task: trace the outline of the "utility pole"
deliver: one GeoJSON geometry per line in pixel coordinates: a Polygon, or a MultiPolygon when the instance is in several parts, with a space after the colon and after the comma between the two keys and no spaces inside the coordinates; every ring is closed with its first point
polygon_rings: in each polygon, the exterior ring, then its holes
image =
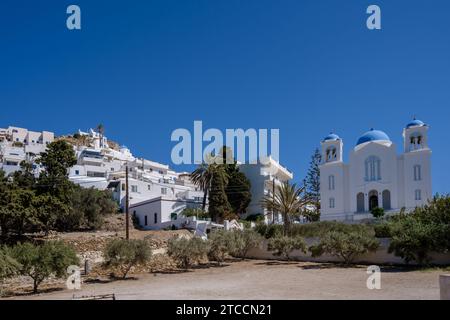
{"type": "Polygon", "coordinates": [[[126,240],[129,240],[129,193],[128,174],[128,162],[126,165],[126,174],[125,178],[126,194],[125,204],[126,222],[126,240]]]}
{"type": "Polygon", "coordinates": [[[272,181],[272,224],[275,224],[275,211],[274,207],[275,199],[275,178],[273,178],[272,181]]]}

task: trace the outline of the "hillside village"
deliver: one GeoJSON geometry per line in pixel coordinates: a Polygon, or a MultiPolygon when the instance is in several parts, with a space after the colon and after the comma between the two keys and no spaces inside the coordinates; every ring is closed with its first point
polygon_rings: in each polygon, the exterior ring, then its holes
{"type": "MultiPolygon", "coordinates": [[[[186,208],[195,209],[201,208],[204,195],[203,190],[193,183],[188,172],[177,172],[172,169],[168,165],[135,156],[128,148],[108,139],[103,133],[102,125],[95,130],[91,129],[86,132],[79,130],[75,134],[56,137],[53,132],[45,131],[37,132],[22,128],[10,126],[6,129],[0,129],[0,167],[7,175],[19,170],[21,161],[32,162],[35,175],[39,174],[42,170],[41,166],[35,161],[51,142],[61,140],[65,141],[72,145],[76,155],[77,163],[69,169],[68,179],[84,188],[94,188],[100,190],[111,190],[114,199],[124,212],[126,191],[125,184],[125,171],[127,165],[129,172],[129,203],[131,212],[138,218],[141,227],[145,229],[160,229],[171,227],[191,226],[194,230],[197,224],[195,218],[183,217],[182,213],[186,208]]],[[[242,217],[261,215],[268,221],[282,221],[281,214],[272,215],[270,211],[261,206],[261,202],[264,196],[272,194],[275,187],[294,178],[293,174],[273,159],[269,159],[268,164],[243,164],[238,167],[247,177],[250,181],[252,198],[242,217]]]]}

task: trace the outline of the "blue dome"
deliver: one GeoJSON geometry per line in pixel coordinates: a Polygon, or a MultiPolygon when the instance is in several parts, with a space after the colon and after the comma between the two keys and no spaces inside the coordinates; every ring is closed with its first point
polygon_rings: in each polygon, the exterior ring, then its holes
{"type": "Polygon", "coordinates": [[[333,133],[330,133],[329,135],[325,137],[323,141],[338,140],[341,138],[337,135],[333,133]]]}
{"type": "Polygon", "coordinates": [[[371,130],[367,132],[360,137],[357,142],[357,145],[372,141],[390,141],[390,139],[388,135],[382,131],[378,130],[371,129],[371,130]]]}
{"type": "Polygon", "coordinates": [[[415,119],[413,120],[407,124],[406,128],[410,128],[416,126],[424,126],[425,124],[425,123],[419,120],[415,119]]]}

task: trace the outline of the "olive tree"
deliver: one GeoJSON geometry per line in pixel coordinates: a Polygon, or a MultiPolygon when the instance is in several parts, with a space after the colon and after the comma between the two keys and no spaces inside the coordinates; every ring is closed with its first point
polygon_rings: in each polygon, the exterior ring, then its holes
{"type": "Polygon", "coordinates": [[[150,260],[152,253],[147,241],[143,240],[136,240],[114,239],[109,242],[106,247],[104,252],[105,260],[105,265],[108,266],[119,268],[121,272],[122,279],[125,279],[131,268],[139,264],[144,264],[150,260]]]}
{"type": "Polygon", "coordinates": [[[304,239],[298,236],[293,237],[285,236],[276,236],[278,237],[271,238],[268,243],[268,250],[273,251],[273,255],[278,256],[284,257],[288,262],[290,259],[290,254],[295,250],[300,250],[305,253],[307,248],[304,239]]]}
{"type": "Polygon", "coordinates": [[[350,264],[356,257],[369,252],[376,251],[379,246],[379,241],[372,235],[359,232],[351,232],[331,231],[321,237],[320,241],[317,245],[309,247],[313,257],[317,257],[326,254],[340,258],[346,264],[350,264]]]}
{"type": "Polygon", "coordinates": [[[208,242],[198,237],[191,238],[191,239],[183,237],[172,237],[168,242],[167,254],[182,268],[187,269],[195,263],[199,262],[206,257],[209,247],[208,242]]]}
{"type": "Polygon", "coordinates": [[[67,269],[70,265],[79,265],[79,260],[74,249],[60,241],[50,241],[40,245],[36,245],[29,243],[18,244],[9,250],[9,255],[21,265],[18,270],[19,274],[31,277],[33,280],[33,292],[37,294],[39,285],[46,279],[53,275],[54,276],[60,278],[64,277],[66,275],[67,269]]]}

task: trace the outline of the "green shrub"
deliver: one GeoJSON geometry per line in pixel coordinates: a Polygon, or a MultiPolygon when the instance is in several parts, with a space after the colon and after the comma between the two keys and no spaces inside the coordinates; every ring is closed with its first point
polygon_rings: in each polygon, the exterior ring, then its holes
{"type": "Polygon", "coordinates": [[[374,236],[359,232],[353,232],[332,231],[321,237],[319,244],[309,247],[313,257],[317,257],[326,254],[332,255],[342,259],[345,264],[349,264],[358,256],[372,251],[376,251],[379,246],[379,242],[374,236]]]}
{"type": "Polygon", "coordinates": [[[376,238],[390,238],[391,236],[391,224],[387,222],[383,222],[383,223],[376,224],[373,226],[376,238]]]}
{"type": "Polygon", "coordinates": [[[7,249],[0,248],[0,282],[17,274],[19,270],[20,266],[20,265],[15,259],[10,256],[6,250],[7,249]]]}
{"type": "MultiPolygon", "coordinates": [[[[362,224],[347,224],[342,222],[330,221],[325,221],[321,222],[315,222],[304,224],[295,224],[291,225],[289,236],[300,236],[306,238],[311,238],[320,237],[332,231],[347,232],[359,232],[366,233],[370,235],[374,234],[374,230],[373,226],[362,224]]],[[[267,225],[260,223],[262,224],[257,224],[255,230],[262,235],[267,239],[277,236],[282,234],[283,227],[280,225],[267,225]]]]}
{"type": "Polygon", "coordinates": [[[427,264],[431,262],[430,252],[443,253],[448,253],[450,250],[450,197],[438,195],[425,206],[417,208],[410,214],[402,213],[393,217],[389,223],[390,228],[391,240],[389,251],[402,258],[408,263],[412,261],[416,261],[420,264],[427,264]]]}
{"type": "Polygon", "coordinates": [[[277,236],[270,239],[268,243],[268,250],[273,251],[273,255],[278,256],[284,257],[286,260],[290,260],[290,254],[295,250],[300,250],[306,254],[306,245],[302,237],[297,236],[293,237],[287,236],[277,236]]]}
{"type": "Polygon", "coordinates": [[[276,236],[281,236],[283,233],[283,226],[281,225],[272,224],[258,223],[255,227],[255,231],[256,231],[260,234],[267,239],[269,239],[276,236]]]}
{"type": "Polygon", "coordinates": [[[67,268],[71,265],[79,265],[79,260],[74,249],[60,241],[50,241],[40,245],[34,245],[30,243],[19,244],[9,250],[9,255],[20,264],[19,274],[31,277],[33,280],[33,292],[37,294],[39,285],[46,279],[52,275],[53,275],[59,278],[66,276],[67,268]]]}
{"type": "Polygon", "coordinates": [[[192,217],[194,216],[198,218],[199,219],[205,219],[209,217],[207,212],[206,212],[200,208],[186,208],[182,211],[181,215],[185,217],[192,217]]]}
{"type": "Polygon", "coordinates": [[[431,258],[428,254],[432,251],[439,251],[439,239],[436,237],[443,233],[442,232],[443,226],[435,223],[426,223],[423,221],[415,219],[413,216],[405,217],[400,221],[395,222],[390,225],[390,228],[392,236],[388,252],[393,253],[403,259],[408,263],[412,261],[416,261],[420,264],[427,264],[431,262],[431,258]]]}
{"type": "Polygon", "coordinates": [[[255,214],[247,216],[245,220],[251,222],[264,222],[264,215],[260,214],[255,214]]]}
{"type": "Polygon", "coordinates": [[[385,213],[384,209],[379,207],[376,207],[371,210],[371,214],[376,218],[379,219],[377,218],[381,218],[383,217],[385,213]]]}
{"type": "Polygon", "coordinates": [[[148,242],[144,240],[136,240],[114,239],[109,242],[106,247],[104,252],[105,260],[105,265],[119,268],[122,274],[122,278],[125,279],[128,273],[132,267],[139,264],[143,264],[149,261],[151,257],[152,253],[150,248],[148,242]]]}
{"type": "Polygon", "coordinates": [[[208,251],[208,259],[212,261],[216,261],[220,265],[225,259],[228,254],[232,251],[233,241],[232,236],[232,232],[223,230],[218,230],[211,232],[208,236],[208,242],[209,246],[208,251]]]}
{"type": "Polygon", "coordinates": [[[259,233],[254,230],[250,229],[245,229],[243,230],[236,230],[231,233],[232,239],[232,244],[231,255],[244,259],[246,258],[250,249],[257,247],[261,244],[263,237],[259,233]]]}
{"type": "Polygon", "coordinates": [[[187,269],[195,263],[199,263],[203,259],[205,258],[208,252],[209,247],[208,242],[198,237],[196,237],[189,239],[182,237],[174,237],[168,241],[167,253],[181,268],[187,269]]]}

